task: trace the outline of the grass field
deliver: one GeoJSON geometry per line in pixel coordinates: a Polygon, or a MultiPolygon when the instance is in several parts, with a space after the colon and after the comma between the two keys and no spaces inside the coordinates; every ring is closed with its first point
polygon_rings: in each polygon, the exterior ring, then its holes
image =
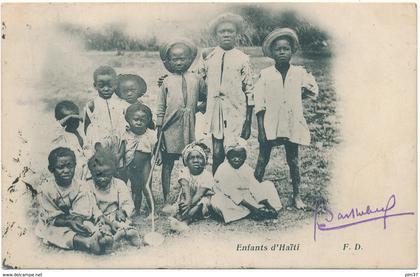
{"type": "MultiPolygon", "coordinates": [[[[158,88],[156,84],[158,77],[165,73],[157,52],[127,52],[122,56],[118,56],[113,52],[86,52],[77,56],[67,55],[62,56],[60,60],[50,60],[44,66],[41,80],[34,89],[35,94],[24,105],[37,107],[47,122],[51,122],[54,106],[58,101],[66,99],[74,101],[82,108],[88,99],[96,95],[92,85],[92,74],[95,68],[101,65],[110,65],[119,73],[132,73],[141,75],[146,81],[148,85],[148,91],[144,98],[145,103],[154,108],[158,88]]],[[[305,116],[310,128],[312,140],[310,147],[300,147],[301,183],[301,191],[305,202],[313,207],[317,202],[322,206],[328,204],[328,191],[332,163],[335,146],[339,143],[339,118],[336,111],[337,102],[333,79],[331,73],[331,58],[307,58],[297,57],[292,62],[296,64],[303,64],[315,77],[320,87],[320,94],[317,100],[304,100],[305,116]]],[[[192,232],[196,232],[201,234],[212,233],[232,234],[242,230],[247,230],[257,234],[261,232],[272,231],[280,232],[288,228],[294,228],[299,226],[299,222],[312,216],[312,212],[306,212],[293,209],[283,209],[277,220],[257,222],[246,219],[226,225],[210,220],[201,221],[191,225],[192,232]]],[[[290,205],[292,190],[284,149],[280,147],[273,150],[272,157],[266,171],[265,179],[273,180],[277,188],[284,207],[290,205]]],[[[270,65],[271,60],[262,56],[261,50],[257,48],[248,48],[243,50],[251,56],[251,61],[257,77],[260,70],[270,65]]],[[[247,162],[251,167],[255,167],[258,149],[256,121],[254,117],[247,162]]],[[[154,174],[153,187],[158,209],[161,207],[162,199],[160,180],[160,167],[157,167],[154,174]]],[[[178,236],[169,232],[169,223],[162,214],[157,221],[157,230],[168,237],[167,241],[178,236]]],[[[180,163],[178,163],[174,170],[171,192],[171,198],[175,199],[179,188],[175,181],[180,163]]],[[[139,219],[137,223],[142,234],[150,230],[150,224],[143,219],[139,219]]],[[[49,125],[44,124],[42,134],[52,132],[49,125]]],[[[23,130],[25,134],[31,131],[23,130]]]]}

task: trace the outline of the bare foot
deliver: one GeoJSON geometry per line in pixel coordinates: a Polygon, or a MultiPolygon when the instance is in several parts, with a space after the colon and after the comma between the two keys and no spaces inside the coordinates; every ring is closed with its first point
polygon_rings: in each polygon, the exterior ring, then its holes
{"type": "Polygon", "coordinates": [[[301,196],[297,196],[295,197],[294,198],[294,206],[298,209],[303,210],[307,210],[308,208],[308,206],[304,203],[300,197],[301,196]]]}
{"type": "Polygon", "coordinates": [[[126,229],[126,238],[131,245],[137,247],[141,246],[140,245],[140,236],[137,230],[132,229],[128,229],[127,231],[126,229]]]}

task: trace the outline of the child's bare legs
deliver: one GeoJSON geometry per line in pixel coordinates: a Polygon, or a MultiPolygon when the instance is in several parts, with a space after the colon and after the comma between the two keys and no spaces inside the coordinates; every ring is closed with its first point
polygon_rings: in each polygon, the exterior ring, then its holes
{"type": "Polygon", "coordinates": [[[255,178],[261,183],[265,173],[265,170],[270,158],[272,147],[271,143],[267,142],[265,143],[260,143],[259,146],[259,154],[256,166],[254,173],[255,178]]]}
{"type": "Polygon", "coordinates": [[[107,238],[106,237],[97,233],[96,233],[90,237],[86,237],[79,235],[75,235],[73,239],[73,241],[74,249],[93,253],[94,254],[98,255],[103,253],[105,247],[106,249],[109,244],[109,242],[103,240],[107,238]]]}
{"type": "Polygon", "coordinates": [[[300,184],[299,162],[298,155],[298,144],[297,144],[290,142],[286,142],[285,145],[286,154],[286,158],[290,171],[290,175],[292,180],[293,192],[293,199],[295,207],[299,209],[304,209],[307,207],[306,206],[303,202],[300,196],[299,188],[300,184]]]}
{"type": "Polygon", "coordinates": [[[171,174],[174,166],[174,162],[178,159],[178,155],[174,154],[164,153],[162,153],[162,171],[161,175],[162,181],[162,188],[164,200],[165,205],[169,204],[168,202],[168,198],[170,191],[171,174]]]}
{"type": "Polygon", "coordinates": [[[213,176],[220,164],[222,164],[225,158],[225,154],[224,150],[223,139],[217,139],[213,136],[212,135],[213,161],[212,170],[213,176]]]}
{"type": "Polygon", "coordinates": [[[144,153],[139,151],[135,151],[134,158],[130,166],[129,172],[130,174],[130,181],[132,185],[133,200],[135,206],[135,210],[138,214],[140,212],[142,197],[142,193],[144,193],[147,203],[150,209],[152,204],[151,183],[149,183],[149,190],[145,189],[146,183],[150,173],[151,167],[150,161],[151,159],[151,153],[144,153]]]}
{"type": "Polygon", "coordinates": [[[138,232],[134,229],[128,229],[122,228],[118,230],[114,236],[114,240],[117,241],[121,240],[122,238],[126,238],[129,243],[133,246],[134,246],[138,247],[140,244],[140,236],[138,232]]]}

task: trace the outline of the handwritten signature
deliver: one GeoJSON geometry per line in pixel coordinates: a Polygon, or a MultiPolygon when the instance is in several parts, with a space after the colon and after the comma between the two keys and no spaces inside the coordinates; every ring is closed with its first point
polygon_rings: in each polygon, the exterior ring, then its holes
{"type": "Polygon", "coordinates": [[[378,220],[383,220],[383,228],[386,229],[387,225],[387,219],[393,217],[405,216],[410,215],[414,215],[414,212],[388,213],[396,206],[396,196],[392,194],[384,207],[373,208],[368,204],[365,209],[351,208],[347,213],[339,212],[336,216],[331,210],[327,209],[326,210],[324,221],[328,223],[320,223],[319,206],[316,207],[314,214],[314,241],[316,241],[317,231],[330,231],[342,229],[350,227],[356,225],[378,220]],[[353,220],[356,219],[356,221],[347,222],[349,220],[353,220]],[[340,223],[336,223],[340,221],[340,223]]]}

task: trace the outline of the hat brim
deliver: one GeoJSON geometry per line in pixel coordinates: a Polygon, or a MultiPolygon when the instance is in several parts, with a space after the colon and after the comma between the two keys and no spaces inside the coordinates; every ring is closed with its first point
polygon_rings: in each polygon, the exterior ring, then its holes
{"type": "Polygon", "coordinates": [[[243,34],[244,32],[245,26],[245,22],[243,18],[239,15],[230,13],[225,13],[227,14],[222,14],[217,17],[210,22],[209,27],[211,34],[216,34],[217,27],[222,23],[227,22],[234,24],[236,27],[238,35],[239,34],[243,34]]]}
{"type": "Polygon", "coordinates": [[[262,46],[263,53],[265,56],[272,57],[271,48],[272,43],[281,37],[287,37],[293,42],[292,51],[294,53],[296,52],[299,47],[299,41],[297,36],[295,32],[291,30],[287,29],[279,29],[281,30],[276,30],[270,33],[264,40],[262,46]]]}
{"type": "Polygon", "coordinates": [[[190,58],[191,57],[190,61],[188,65],[188,69],[192,64],[197,56],[198,51],[196,46],[190,41],[186,39],[177,39],[169,42],[163,45],[160,49],[160,57],[165,67],[169,72],[173,73],[175,71],[171,67],[169,63],[168,57],[169,51],[175,44],[183,44],[190,50],[191,54],[190,58]]]}

